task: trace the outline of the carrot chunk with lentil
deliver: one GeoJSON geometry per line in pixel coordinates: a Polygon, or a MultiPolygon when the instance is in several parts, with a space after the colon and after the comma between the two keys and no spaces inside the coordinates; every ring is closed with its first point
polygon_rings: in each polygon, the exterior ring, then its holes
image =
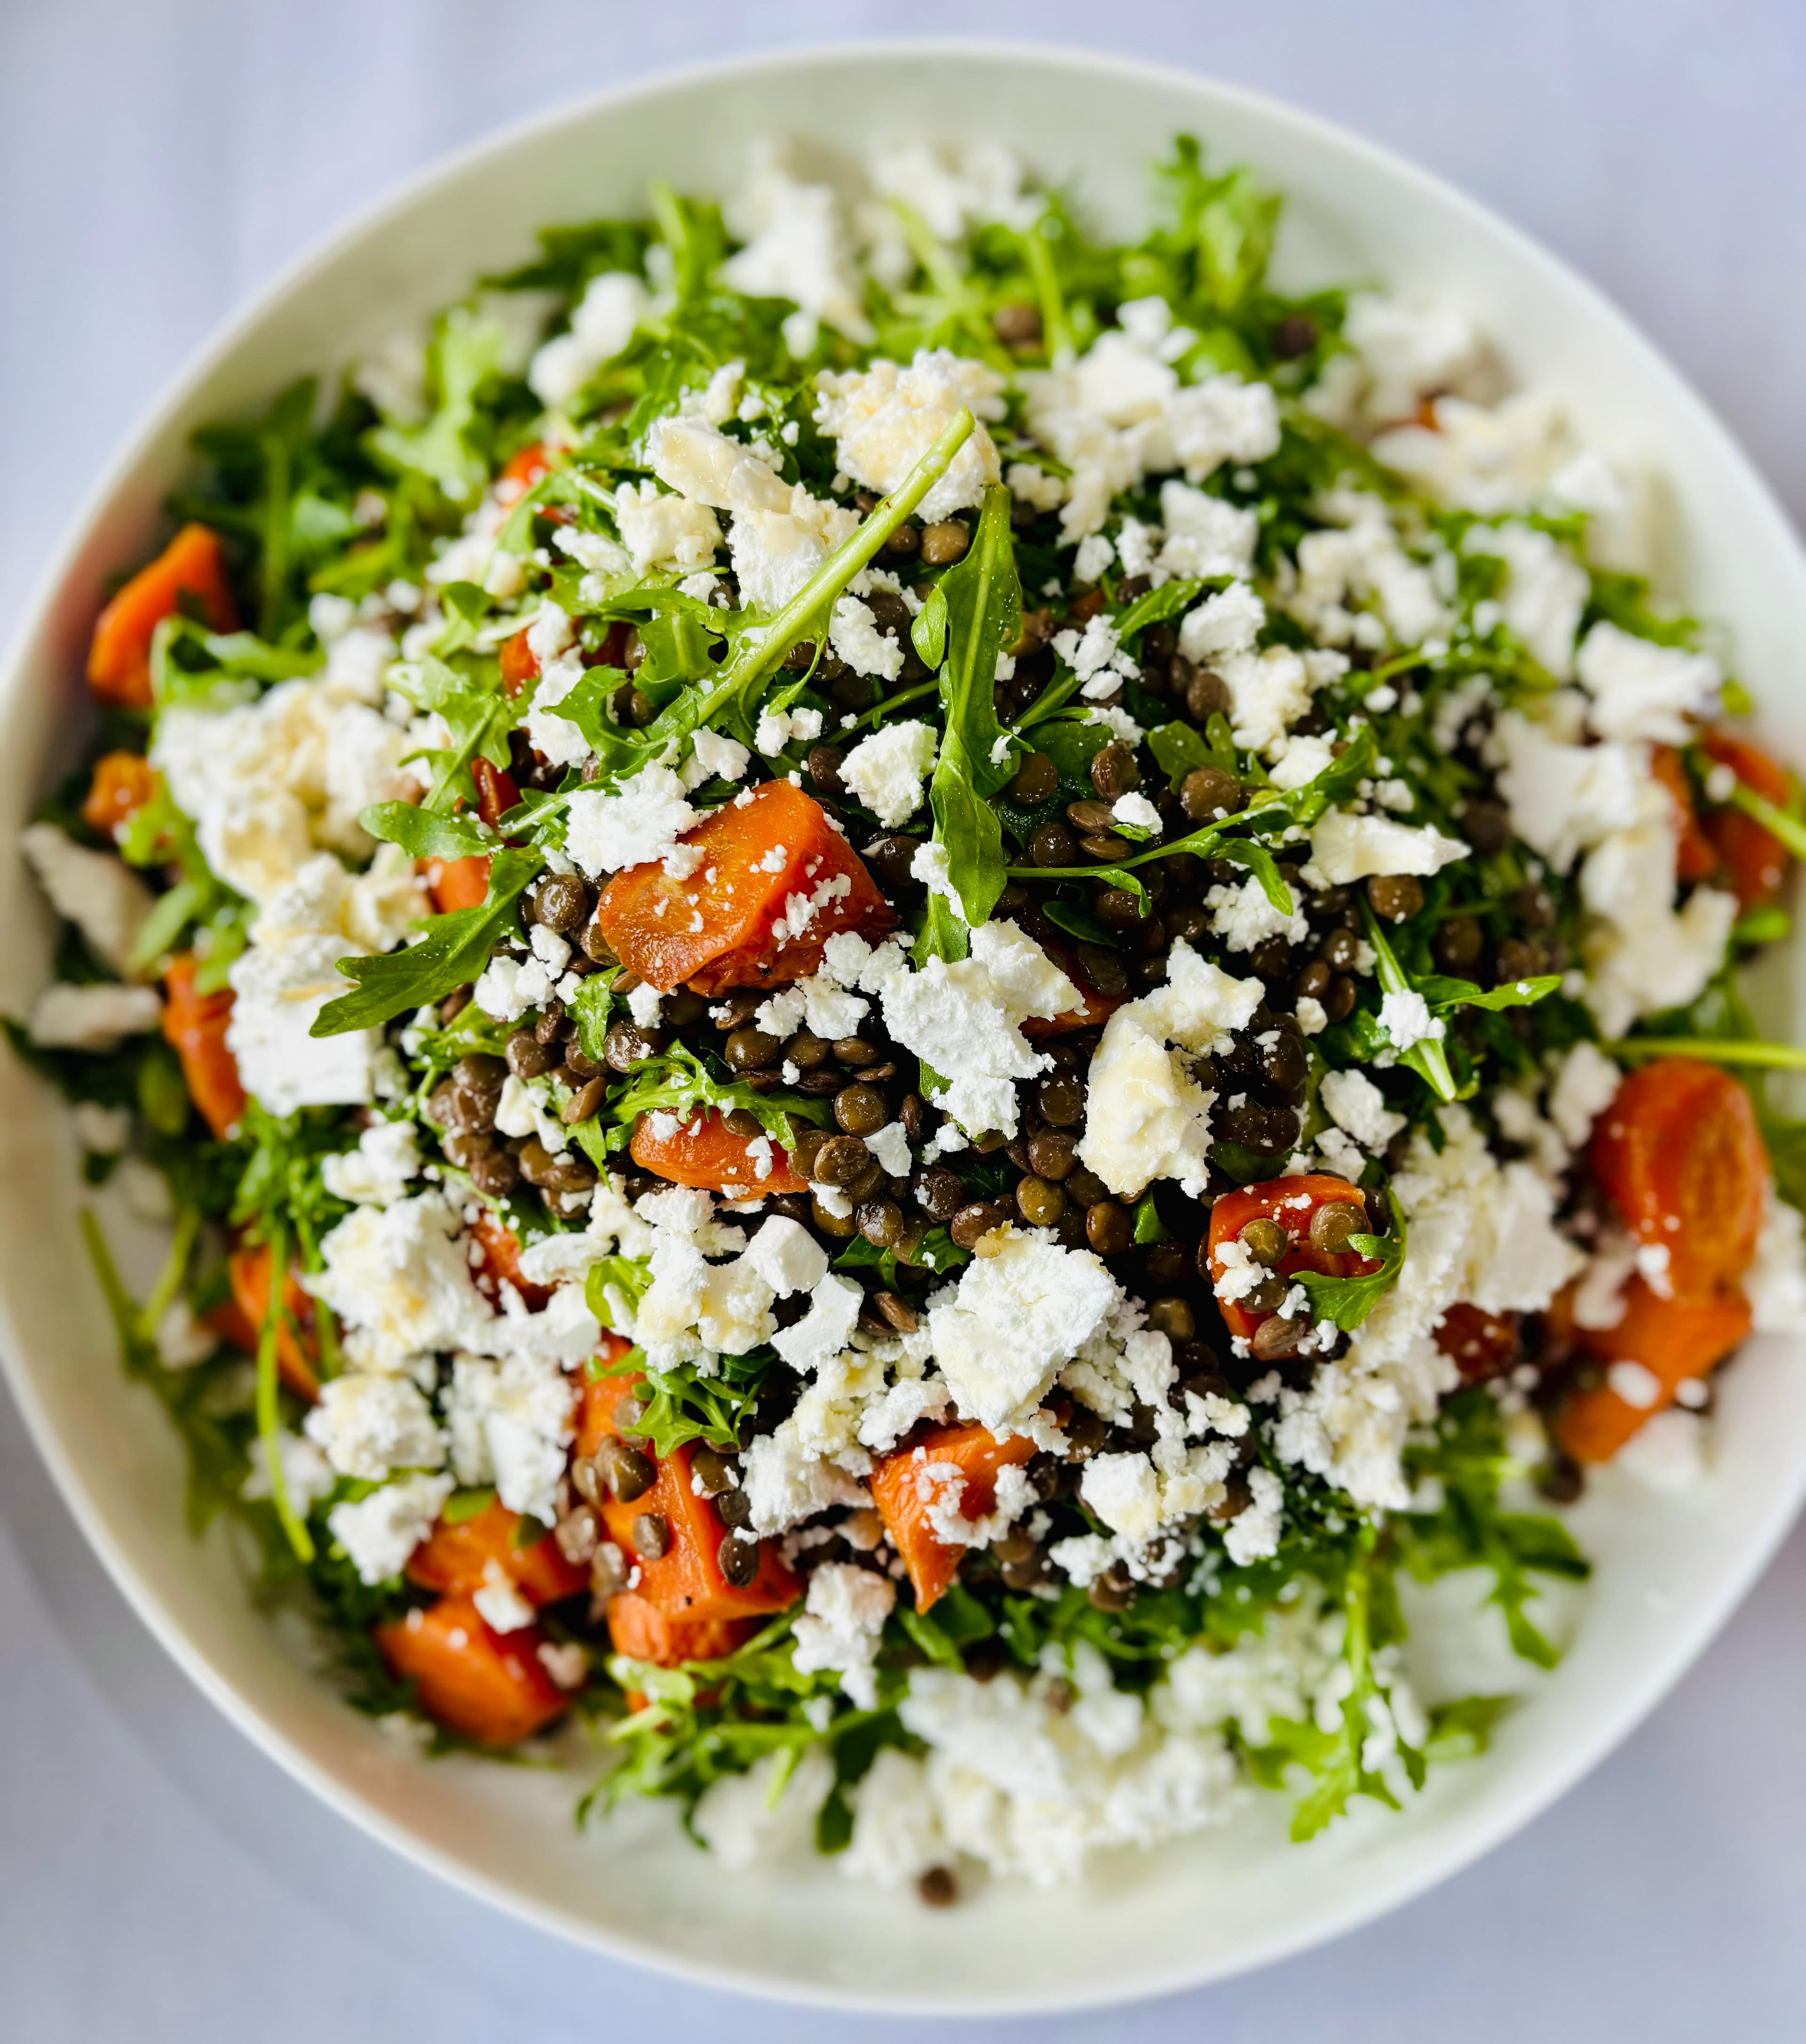
{"type": "Polygon", "coordinates": [[[595,922],[622,962],[663,993],[686,983],[705,995],[736,987],[777,986],[815,972],[829,936],[851,929],[874,938],[894,928],[898,920],[859,857],[816,801],[786,781],[771,781],[747,792],[705,816],[683,840],[701,856],[689,879],[673,879],[656,861],[616,874],[601,897],[595,922]]]}
{"type": "Polygon", "coordinates": [[[890,1538],[908,1570],[918,1611],[926,1612],[951,1586],[966,1550],[943,1540],[934,1530],[930,1514],[949,1490],[957,1488],[956,1508],[966,1520],[981,1519],[994,1509],[997,1479],[1003,1468],[1025,1464],[1036,1452],[1034,1442],[1021,1435],[1001,1439],[981,1424],[970,1424],[937,1427],[879,1459],[870,1481],[873,1499],[890,1538]]]}
{"type": "MultiPolygon", "coordinates": [[[[1285,1178],[1221,1195],[1212,1206],[1207,1243],[1212,1285],[1230,1270],[1232,1261],[1224,1253],[1253,1221],[1275,1223],[1285,1238],[1285,1246],[1268,1267],[1276,1278],[1289,1279],[1301,1270],[1339,1278],[1368,1275],[1378,1264],[1351,1251],[1326,1247],[1321,1239],[1330,1224],[1316,1220],[1319,1213],[1337,1208],[1348,1209],[1348,1221],[1328,1236],[1331,1241],[1370,1231],[1365,1203],[1360,1189],[1343,1179],[1324,1174],[1285,1178]]],[[[1249,1338],[1271,1311],[1251,1309],[1235,1299],[1219,1299],[1224,1323],[1232,1336],[1249,1338]]]]}
{"type": "Polygon", "coordinates": [[[617,1407],[644,1379],[619,1376],[600,1377],[585,1386],[576,1454],[603,1462],[601,1513],[607,1535],[640,1572],[635,1589],[647,1601],[671,1617],[697,1620],[749,1618],[785,1609],[801,1595],[800,1587],[770,1542],[729,1530],[710,1496],[698,1493],[692,1480],[694,1444],[681,1444],[664,1456],[655,1456],[649,1443],[624,1435],[616,1420],[617,1407]],[[724,1566],[722,1550],[732,1541],[724,1566]],[[610,1465],[617,1481],[606,1481],[610,1465]]]}
{"type": "Polygon", "coordinates": [[[195,597],[209,623],[219,632],[235,629],[238,620],[219,537],[211,528],[197,523],[183,527],[159,556],[126,582],[106,605],[95,625],[87,664],[90,687],[102,700],[125,707],[147,709],[152,700],[149,654],[156,625],[175,612],[183,594],[195,597]]]}
{"type": "Polygon", "coordinates": [[[473,1593],[493,1579],[490,1570],[498,1570],[534,1605],[558,1602],[585,1588],[588,1570],[568,1560],[551,1534],[544,1532],[528,1544],[520,1544],[522,1516],[494,1500],[474,1516],[449,1524],[442,1516],[405,1565],[408,1578],[425,1589],[449,1594],[473,1593]]]}
{"type": "Polygon", "coordinates": [[[235,997],[229,988],[201,993],[195,986],[199,963],[192,955],[182,954],[171,959],[163,977],[166,1000],[162,1020],[163,1034],[178,1055],[190,1097],[217,1137],[226,1139],[236,1130],[248,1104],[233,1054],[225,1039],[235,997]]]}
{"type": "Polygon", "coordinates": [[[1589,1152],[1594,1177],[1630,1230],[1646,1244],[1666,1252],[1668,1284],[1682,1298],[1704,1297],[1738,1284],[1754,1258],[1765,1204],[1769,1165],[1753,1108],[1746,1090],[1720,1068],[1695,1059],[1673,1058],[1654,1060],[1628,1075],[1594,1129],[1589,1152]]]}
{"type": "Polygon", "coordinates": [[[454,1595],[374,1629],[375,1640],[394,1675],[413,1683],[419,1708],[445,1727],[485,1746],[510,1746],[542,1730],[567,1708],[570,1697],[554,1683],[537,1655],[545,1635],[534,1625],[500,1635],[484,1620],[470,1596],[454,1595]]]}
{"type": "Polygon", "coordinates": [[[630,1155],[640,1167],[674,1183],[727,1193],[740,1198],[800,1193],[808,1190],[808,1181],[796,1172],[786,1151],[762,1132],[751,1135],[737,1132],[717,1109],[699,1110],[686,1123],[668,1115],[643,1114],[637,1119],[629,1146],[630,1155]]]}

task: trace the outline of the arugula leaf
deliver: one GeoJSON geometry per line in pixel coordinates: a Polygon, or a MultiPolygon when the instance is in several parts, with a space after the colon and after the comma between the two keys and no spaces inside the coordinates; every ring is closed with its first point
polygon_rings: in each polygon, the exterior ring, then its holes
{"type": "Polygon", "coordinates": [[[479,755],[500,771],[509,766],[509,737],[521,709],[501,688],[498,671],[491,663],[487,674],[467,677],[429,654],[420,663],[417,680],[399,689],[421,709],[437,712],[447,726],[450,743],[445,749],[428,747],[409,756],[425,761],[432,776],[431,788],[420,806],[427,809],[447,809],[459,798],[474,808],[478,794],[469,769],[479,755]]]}
{"type": "Polygon", "coordinates": [[[945,724],[929,792],[937,839],[947,851],[949,878],[970,927],[984,922],[1006,883],[1001,821],[986,799],[1010,778],[1009,741],[996,719],[993,694],[997,657],[1020,632],[1021,595],[1010,528],[1010,495],[1001,485],[989,486],[968,551],[940,579],[936,590],[945,610],[947,654],[940,688],[945,724]]]}
{"type": "Polygon", "coordinates": [[[1559,1652],[1529,1618],[1526,1607],[1536,1589],[1530,1577],[1536,1573],[1579,1581],[1591,1572],[1566,1528],[1550,1516],[1503,1512],[1498,1505],[1501,1486],[1519,1467],[1505,1451],[1503,1421],[1495,1401],[1480,1387],[1459,1393],[1444,1404],[1433,1443],[1407,1449],[1407,1466],[1414,1478],[1435,1477],[1442,1486],[1443,1503],[1435,1513],[1397,1515],[1393,1528],[1402,1565],[1420,1581],[1476,1566],[1491,1572],[1495,1581],[1486,1600],[1501,1608],[1512,1646],[1519,1656],[1543,1669],[1556,1666],[1559,1652]]]}
{"type": "Polygon", "coordinates": [[[937,582],[910,625],[911,640],[920,659],[932,669],[939,669],[944,656],[948,626],[948,610],[947,597],[937,582]]]}
{"type": "Polygon", "coordinates": [[[1437,974],[1419,976],[1415,985],[1435,1012],[1440,1015],[1464,1006],[1493,1012],[1535,1005],[1560,989],[1562,974],[1535,976],[1484,990],[1470,981],[1437,974]]]}
{"type": "Polygon", "coordinates": [[[1185,611],[1208,585],[1202,579],[1180,579],[1162,584],[1160,587],[1146,590],[1114,620],[1119,640],[1125,640],[1153,624],[1166,621],[1185,611]]]}
{"type": "Polygon", "coordinates": [[[544,862],[538,851],[504,848],[492,859],[488,893],[482,904],[429,918],[422,939],[408,947],[382,955],[340,959],[340,971],[356,983],[355,989],[325,1005],[309,1032],[317,1038],[379,1026],[405,1012],[440,1001],[456,986],[470,983],[480,975],[497,941],[515,918],[517,898],[539,873],[544,862]]]}
{"type": "Polygon", "coordinates": [[[498,843],[495,834],[471,814],[452,815],[401,801],[391,801],[367,807],[359,816],[359,826],[372,838],[396,844],[415,858],[453,859],[493,853],[498,843]]]}
{"type": "Polygon", "coordinates": [[[622,1429],[624,1434],[647,1440],[660,1458],[668,1456],[675,1447],[691,1440],[732,1452],[740,1446],[740,1428],[756,1404],[759,1391],[770,1366],[770,1356],[763,1352],[751,1357],[722,1357],[714,1376],[701,1378],[688,1366],[667,1372],[650,1370],[641,1358],[635,1367],[644,1379],[645,1408],[640,1419],[622,1429]]]}
{"type": "Polygon", "coordinates": [[[1197,768],[1222,766],[1222,761],[1197,727],[1186,722],[1174,721],[1153,728],[1147,734],[1146,741],[1156,762],[1170,780],[1177,781],[1197,768]]]}
{"type": "MultiPolygon", "coordinates": [[[[1399,1053],[1400,1061],[1419,1073],[1443,1102],[1454,1102],[1462,1096],[1450,1068],[1446,1048],[1441,1040],[1424,1040],[1399,1053]]],[[[1411,978],[1405,973],[1370,904],[1363,898],[1362,905],[1369,939],[1376,955],[1376,975],[1383,994],[1416,991],[1411,978]]]]}
{"type": "Polygon", "coordinates": [[[624,1146],[633,1124],[642,1114],[663,1111],[686,1122],[698,1108],[713,1108],[724,1115],[742,1111],[753,1114],[766,1134],[786,1147],[792,1142],[791,1122],[798,1120],[817,1125],[825,1125],[832,1113],[832,1102],[787,1091],[757,1092],[744,1081],[723,1079],[712,1073],[700,1055],[680,1040],[667,1051],[637,1066],[628,1086],[609,1102],[606,1114],[618,1133],[609,1137],[610,1149],[624,1146]]]}
{"type": "Polygon", "coordinates": [[[1224,838],[1215,846],[1216,855],[1232,864],[1250,870],[1258,879],[1267,901],[1279,915],[1290,916],[1295,906],[1289,889],[1281,877],[1273,855],[1266,846],[1251,840],[1224,838]]]}
{"type": "Polygon", "coordinates": [[[457,503],[468,502],[480,493],[488,480],[488,464],[467,438],[478,417],[478,393],[500,369],[508,347],[508,331],[499,319],[480,317],[465,307],[458,307],[441,319],[429,350],[429,377],[437,392],[437,406],[425,424],[413,429],[388,423],[372,429],[367,439],[372,452],[398,469],[415,472],[436,483],[444,495],[457,503]]]}

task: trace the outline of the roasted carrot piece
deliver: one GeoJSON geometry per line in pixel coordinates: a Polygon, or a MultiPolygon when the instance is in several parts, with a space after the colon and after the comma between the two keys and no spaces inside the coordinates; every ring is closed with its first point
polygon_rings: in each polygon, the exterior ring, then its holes
{"type": "Polygon", "coordinates": [[[542,442],[536,441],[518,450],[501,468],[497,480],[495,496],[504,504],[517,501],[550,471],[556,456],[542,442]]]}
{"type": "Polygon", "coordinates": [[[1720,856],[1700,824],[1689,782],[1681,753],[1673,746],[1658,745],[1653,747],[1652,766],[1655,775],[1669,793],[1674,807],[1677,843],[1677,873],[1681,882],[1696,882],[1716,870],[1720,856]]]}
{"type": "MultiPolygon", "coordinates": [[[[657,1460],[655,1479],[647,1489],[626,1502],[608,1496],[601,1509],[606,1534],[640,1573],[635,1587],[641,1596],[669,1616],[697,1620],[751,1618],[786,1608],[800,1596],[800,1587],[770,1541],[759,1542],[758,1568],[751,1582],[741,1587],[729,1583],[720,1565],[719,1551],[729,1531],[709,1497],[697,1494],[691,1481],[692,1448],[686,1443],[657,1460]],[[663,1522],[666,1552],[655,1555],[635,1528],[647,1516],[663,1522]]],[[[632,1386],[644,1380],[623,1377],[601,1377],[586,1385],[577,1447],[578,1456],[592,1456],[619,1431],[614,1409],[632,1386]]],[[[632,1444],[651,1459],[650,1444],[636,1439],[632,1444]]]]}
{"type": "Polygon", "coordinates": [[[1701,1298],[1737,1285],[1754,1257],[1764,1207],[1769,1165],[1750,1097],[1723,1070],[1696,1060],[1677,1058],[1655,1060],[1630,1074],[1595,1127],[1589,1153],[1594,1177],[1630,1230],[1644,1243],[1667,1250],[1669,1284],[1683,1298],[1701,1298]]]}
{"type": "Polygon", "coordinates": [[[476,788],[478,813],[484,823],[493,828],[498,824],[502,816],[517,805],[520,799],[518,788],[511,774],[493,766],[487,759],[479,756],[471,763],[471,775],[476,788]]]}
{"type": "Polygon", "coordinates": [[[162,1020],[163,1034],[179,1055],[189,1095],[217,1137],[230,1136],[241,1119],[248,1101],[226,1035],[234,997],[229,988],[201,994],[194,988],[198,962],[190,954],[173,957],[164,974],[165,1004],[162,1020]]]}
{"type": "Polygon", "coordinates": [[[543,1308],[551,1297],[551,1289],[536,1284],[525,1277],[521,1268],[521,1245],[516,1234],[495,1214],[486,1208],[470,1230],[480,1247],[482,1262],[476,1272],[479,1285],[486,1276],[495,1285],[505,1281],[514,1287],[528,1308],[536,1311],[543,1308]]]}
{"type": "MultiPolygon", "coordinates": [[[[1770,832],[1737,809],[1727,806],[1709,810],[1702,826],[1743,909],[1766,905],[1777,897],[1792,861],[1785,847],[1770,832]]],[[[1775,805],[1785,807],[1791,798],[1789,778],[1784,769],[1763,751],[1750,742],[1721,731],[1708,732],[1700,740],[1702,750],[1716,762],[1729,767],[1739,782],[1775,805]]]]}
{"type": "Polygon", "coordinates": [[[404,1618],[375,1627],[373,1636],[395,1676],[413,1681],[420,1709],[446,1727],[484,1745],[499,1747],[514,1744],[541,1730],[564,1711],[571,1699],[552,1682],[536,1651],[545,1637],[535,1625],[500,1635],[487,1625],[469,1596],[448,1596],[427,1608],[411,1610],[404,1618]]]}
{"type": "Polygon", "coordinates": [[[1518,1313],[1493,1314],[1466,1302],[1450,1306],[1434,1334],[1438,1347],[1455,1361],[1463,1383],[1474,1384],[1497,1377],[1522,1356],[1521,1319],[1518,1313]]]}
{"type": "Polygon", "coordinates": [[[420,863],[420,868],[436,911],[442,913],[481,905],[487,895],[491,863],[488,855],[474,855],[452,860],[428,859],[420,863]]]}
{"type": "MultiPolygon", "coordinates": [[[[1329,1254],[1312,1247],[1308,1235],[1313,1216],[1320,1208],[1335,1205],[1351,1206],[1358,1213],[1356,1232],[1369,1231],[1364,1198],[1359,1189],[1345,1180],[1324,1174],[1284,1178],[1219,1196],[1212,1208],[1208,1240],[1212,1281],[1222,1276],[1227,1266],[1220,1253],[1224,1245],[1236,1240],[1250,1221],[1259,1218],[1278,1221],[1293,1245],[1274,1267],[1278,1275],[1290,1278],[1301,1270],[1337,1278],[1366,1275],[1378,1265],[1352,1252],[1329,1254]]],[[[1222,1301],[1220,1310],[1231,1335],[1247,1338],[1268,1315],[1251,1312],[1237,1301],[1222,1301]]]]}
{"type": "Polygon", "coordinates": [[[955,1578],[966,1549],[943,1542],[934,1531],[928,1516],[932,1502],[941,1493],[943,1485],[927,1473],[950,1465],[963,1481],[959,1509],[966,1519],[982,1518],[994,1508],[997,1479],[1003,1467],[1024,1464],[1036,1452],[1034,1442],[1020,1435],[1001,1440],[982,1425],[971,1424],[936,1427],[880,1459],[869,1481],[874,1504],[910,1578],[918,1610],[925,1612],[943,1595],[955,1578]]]}
{"type": "Polygon", "coordinates": [[[215,631],[234,630],[238,617],[225,569],[222,544],[211,528],[192,523],[183,528],[161,555],[123,586],[103,609],[95,625],[87,666],[90,687],[102,700],[126,707],[148,708],[152,700],[150,651],[156,626],[176,610],[182,594],[194,596],[215,631]]]}
{"type": "Polygon", "coordinates": [[[525,1546],[517,1543],[521,1516],[493,1500],[481,1512],[452,1525],[440,1520],[410,1558],[405,1570],[409,1579],[423,1588],[447,1594],[472,1593],[485,1586],[490,1566],[498,1568],[528,1600],[536,1605],[559,1601],[582,1590],[588,1581],[588,1570],[569,1561],[548,1532],[525,1546]]]}
{"type": "Polygon", "coordinates": [[[595,920],[623,963],[662,993],[687,982],[700,993],[780,984],[815,972],[828,937],[847,929],[875,937],[894,927],[897,920],[861,861],[816,801],[785,780],[764,783],[717,809],[684,840],[704,855],[690,879],[673,880],[656,862],[617,873],[601,896],[595,920]]]}
{"type": "Polygon", "coordinates": [[[1603,1362],[1626,1362],[1638,1363],[1653,1377],[1657,1395],[1647,1405],[1632,1404],[1608,1384],[1577,1391],[1560,1409],[1553,1424],[1558,1445],[1576,1460],[1594,1464],[1608,1461],[1653,1414],[1671,1404],[1681,1382],[1706,1375],[1742,1343],[1751,1328],[1751,1308],[1741,1293],[1730,1290],[1695,1299],[1658,1298],[1639,1276],[1625,1288],[1625,1313],[1617,1326],[1607,1330],[1575,1330],[1579,1344],[1603,1362]]]}
{"type": "Polygon", "coordinates": [[[632,1158],[643,1169],[677,1184],[706,1188],[744,1198],[806,1192],[808,1181],[794,1170],[787,1152],[767,1136],[736,1134],[718,1109],[698,1110],[687,1123],[678,1124],[672,1116],[642,1115],[637,1119],[629,1146],[632,1158]],[[766,1162],[766,1175],[759,1175],[759,1161],[766,1162]],[[756,1152],[753,1146],[763,1141],[766,1149],[756,1152]]]}
{"type": "Polygon", "coordinates": [[[498,655],[501,677],[506,694],[517,697],[540,673],[540,662],[529,645],[527,629],[524,628],[502,643],[498,655]]]}
{"type": "Polygon", "coordinates": [[[98,833],[110,840],[154,798],[159,781],[156,773],[144,755],[117,750],[103,755],[95,764],[89,791],[80,811],[84,821],[98,833]]]}
{"type": "MultiPolygon", "coordinates": [[[[277,1327],[277,1359],[280,1377],[298,1395],[311,1401],[319,1397],[317,1347],[314,1336],[315,1303],[291,1270],[284,1293],[285,1314],[277,1327]]],[[[250,1337],[241,1343],[248,1354],[256,1352],[269,1308],[271,1254],[267,1246],[248,1245],[233,1249],[227,1262],[234,1304],[243,1320],[228,1334],[229,1339],[241,1340],[241,1330],[250,1337]]]]}
{"type": "Polygon", "coordinates": [[[718,1660],[732,1653],[756,1629],[757,1619],[697,1619],[674,1616],[637,1593],[624,1591],[609,1600],[607,1619],[613,1650],[630,1658],[669,1667],[685,1661],[718,1660]]]}

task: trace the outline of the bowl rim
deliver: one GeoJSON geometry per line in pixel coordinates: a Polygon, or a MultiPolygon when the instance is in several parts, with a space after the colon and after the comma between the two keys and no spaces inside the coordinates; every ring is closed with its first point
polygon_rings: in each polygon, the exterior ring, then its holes
{"type": "MultiPolygon", "coordinates": [[[[866,1993],[855,1987],[792,1980],[685,1954],[525,1894],[450,1850],[426,1842],[272,1722],[216,1669],[137,1567],[37,1393],[10,1298],[0,1292],[0,1360],[33,1443],[81,1531],[138,1619],[208,1700],[261,1751],[358,1829],[461,1892],[541,1932],[684,1983],[778,2004],[864,2014],[955,2018],[1073,2013],[1163,1998],[1264,1967],[1339,1938],[1408,1903],[1479,1859],[1542,1814],[1621,1743],[1669,1694],[1767,1568],[1806,1498],[1806,1457],[1709,1598],[1677,1616],[1640,1685],[1597,1714],[1589,1733],[1531,1766],[1516,1798],[1427,1835],[1412,1865],[1372,1884],[1351,1881],[1342,1901],[1252,1940],[1229,1961],[1172,1965],[1118,1984],[1038,1993],[1032,1979],[1001,1990],[866,1993]]],[[[1174,63],[1015,36],[925,36],[834,39],[670,67],[523,115],[436,156],[311,240],[186,353],[81,499],[29,590],[0,661],[0,707],[29,688],[29,648],[41,637],[93,529],[166,423],[277,307],[359,242],[407,211],[442,182],[551,130],[584,125],[612,109],[732,77],[859,63],[960,59],[1111,75],[1123,83],[1181,86],[1261,119],[1277,136],[1326,145],[1434,201],[1450,216],[1504,246],[1602,321],[1615,345],[1640,355],[1667,385],[1674,405],[1750,485],[1752,505],[1806,576],[1806,548],[1766,477],[1693,384],[1599,284],[1490,206],[1389,147],[1268,92],[1174,63]]]]}

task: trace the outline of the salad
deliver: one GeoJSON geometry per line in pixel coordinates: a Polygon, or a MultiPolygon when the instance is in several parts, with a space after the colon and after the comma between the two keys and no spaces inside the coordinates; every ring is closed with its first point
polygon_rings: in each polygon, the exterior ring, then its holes
{"type": "Polygon", "coordinates": [[[159,1397],[191,1449],[193,1520],[248,1535],[262,1595],[308,1611],[349,1701],[438,1750],[589,1755],[584,1810],[659,1795],[730,1865],[797,1844],[940,1904],[982,1869],[1043,1881],[1221,1820],[1256,1788],[1290,1793],[1304,1838],[1362,1797],[1402,1806],[1435,1762],[1477,1752],[1510,1696],[1416,1694],[1404,1656],[1411,1586],[1462,1570],[1530,1670],[1557,1658],[1544,1589],[1588,1568],[1558,1511],[1601,1464],[1680,1485],[1705,1454],[1714,1375],[1753,1330],[1805,1327],[1806,1134],[1763,1091],[1803,1055],[1757,1034],[1736,972],[1789,929],[1784,882],[1806,839],[1794,780],[1739,730],[1750,704],[1704,629],[1650,594],[1646,483],[1578,439],[1558,398],[1510,391],[1461,309],[1358,289],[1285,296],[1266,277],[1280,201],[1182,137],[1158,170],[1155,224],[1115,244],[999,148],[890,145],[831,186],[774,144],[724,204],[655,188],[647,217],[549,229],[535,258],[354,367],[201,434],[166,549],[117,587],[94,629],[94,751],[23,836],[60,926],[56,976],[12,1040],[71,1098],[88,1180],[172,1231],[148,1295],[129,1294],[95,1213],[83,1219],[133,1377],[159,1397]]]}

